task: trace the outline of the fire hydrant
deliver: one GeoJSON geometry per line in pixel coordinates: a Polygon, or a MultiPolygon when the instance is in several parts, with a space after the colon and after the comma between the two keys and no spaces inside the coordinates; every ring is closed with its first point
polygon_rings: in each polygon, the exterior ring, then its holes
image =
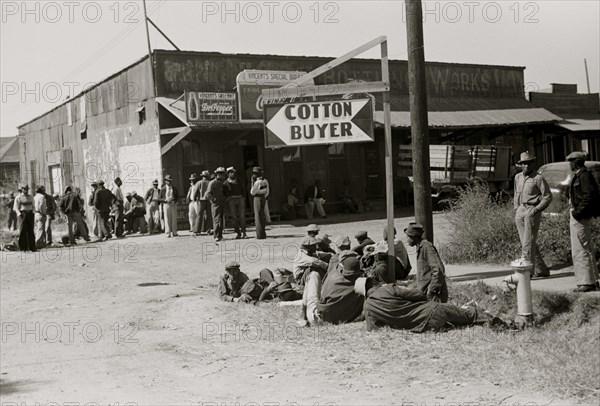
{"type": "Polygon", "coordinates": [[[506,279],[510,278],[512,283],[517,285],[517,308],[518,313],[515,319],[515,325],[520,329],[533,325],[533,313],[532,296],[530,275],[533,268],[533,262],[522,258],[511,262],[511,267],[515,269],[515,273],[506,279]]]}

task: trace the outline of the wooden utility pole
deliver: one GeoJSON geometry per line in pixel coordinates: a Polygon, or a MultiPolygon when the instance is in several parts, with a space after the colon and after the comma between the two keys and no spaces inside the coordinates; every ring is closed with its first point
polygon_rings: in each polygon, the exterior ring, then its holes
{"type": "Polygon", "coordinates": [[[408,57],[408,72],[410,99],[411,133],[412,143],[414,204],[416,221],[425,227],[425,238],[433,243],[432,201],[431,192],[430,163],[426,84],[424,48],[422,17],[422,0],[406,0],[408,57]]]}
{"type": "Polygon", "coordinates": [[[588,70],[587,61],[584,57],[584,62],[586,77],[587,86],[587,90],[588,94],[591,93],[590,88],[589,75],[588,70]]]}
{"type": "Polygon", "coordinates": [[[156,88],[156,84],[152,54],[148,22],[148,19],[146,5],[146,0],[143,0],[143,4],[144,20],[147,40],[148,54],[152,79],[152,89],[153,95],[157,95],[156,88]]]}

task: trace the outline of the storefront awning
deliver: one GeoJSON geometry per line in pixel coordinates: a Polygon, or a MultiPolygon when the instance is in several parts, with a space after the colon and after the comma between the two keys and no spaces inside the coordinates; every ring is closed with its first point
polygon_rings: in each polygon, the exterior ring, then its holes
{"type": "Polygon", "coordinates": [[[569,119],[556,124],[558,126],[572,132],[596,132],[600,133],[600,118],[596,119],[569,119]]]}
{"type": "MultiPolygon", "coordinates": [[[[428,120],[430,128],[469,128],[553,123],[563,120],[544,108],[535,107],[524,99],[482,99],[446,98],[428,100],[428,120]]],[[[409,102],[408,98],[392,98],[391,125],[398,128],[410,128],[410,121],[409,102]]],[[[376,111],[374,116],[376,123],[383,124],[383,111],[376,111]]]]}

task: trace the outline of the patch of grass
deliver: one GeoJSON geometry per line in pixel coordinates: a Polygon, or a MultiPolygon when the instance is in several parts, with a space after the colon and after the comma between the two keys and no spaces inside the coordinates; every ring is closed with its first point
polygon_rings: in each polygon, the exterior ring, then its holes
{"type": "MultiPolygon", "coordinates": [[[[440,246],[440,252],[444,261],[448,263],[506,263],[520,256],[521,247],[514,219],[515,214],[512,202],[503,202],[494,200],[490,198],[488,186],[484,183],[478,183],[458,189],[457,199],[446,212],[446,217],[450,224],[452,231],[448,242],[440,246]]],[[[568,264],[572,263],[569,224],[570,212],[566,210],[558,215],[543,215],[537,241],[540,251],[546,262],[550,266],[555,265],[568,264]]],[[[592,226],[592,234],[595,247],[600,247],[600,219],[594,219],[592,226]]]]}

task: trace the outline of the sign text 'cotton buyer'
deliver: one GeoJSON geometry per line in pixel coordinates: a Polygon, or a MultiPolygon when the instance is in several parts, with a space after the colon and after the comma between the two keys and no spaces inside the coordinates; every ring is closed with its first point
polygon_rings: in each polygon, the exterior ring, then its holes
{"type": "Polygon", "coordinates": [[[286,145],[302,145],[329,144],[341,142],[358,142],[373,141],[373,116],[371,99],[349,99],[347,100],[339,100],[301,103],[292,103],[281,105],[265,105],[265,127],[267,148],[286,145]]]}

